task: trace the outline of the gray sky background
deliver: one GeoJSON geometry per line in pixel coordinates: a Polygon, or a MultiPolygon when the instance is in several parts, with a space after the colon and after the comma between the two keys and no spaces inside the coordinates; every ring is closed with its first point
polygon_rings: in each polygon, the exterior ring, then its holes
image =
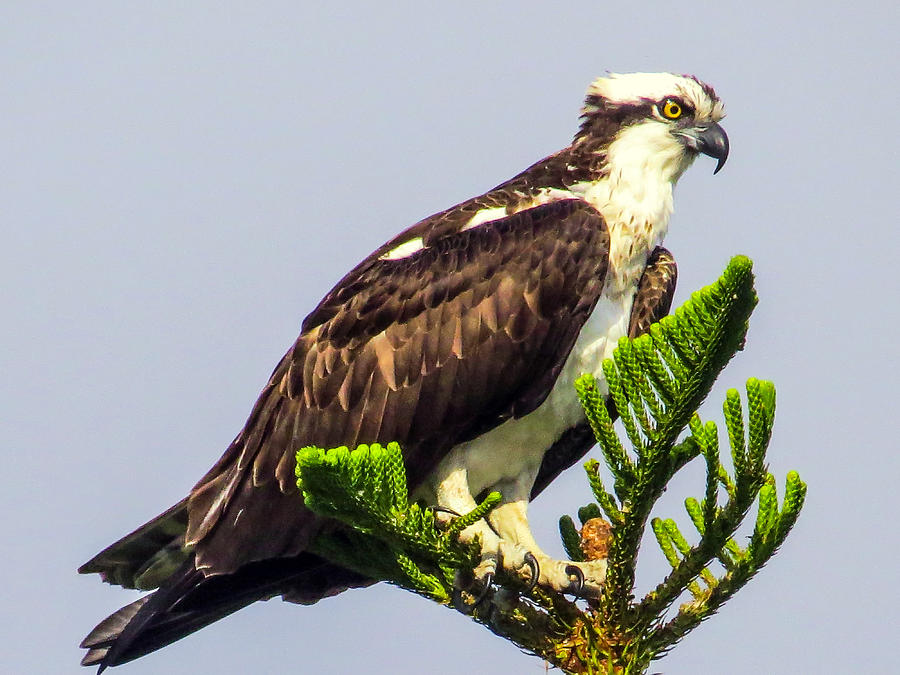
{"type": "MultiPolygon", "coordinates": [[[[780,407],[769,462],[780,483],[793,468],[810,484],[807,507],[785,548],[749,586],[654,668],[667,673],[887,673],[896,665],[898,463],[896,402],[898,119],[897,3],[602,3],[339,3],[127,3],[11,1],[0,7],[0,277],[2,281],[0,559],[1,671],[11,673],[76,673],[83,634],[135,594],[74,574],[79,563],[182,497],[237,433],[272,368],[296,335],[301,319],[344,272],[383,241],[419,218],[482,192],[570,141],[587,83],[607,70],[692,72],[714,85],[727,104],[732,153],[725,171],[712,177],[713,160],[700,159],[679,185],[668,244],[680,263],[679,299],[716,278],[733,253],[754,258],[760,299],[745,352],[737,357],[704,410],[718,421],[723,391],[754,376],[775,380],[780,407]]],[[[456,614],[382,585],[304,608],[275,600],[255,605],[120,671],[126,673],[541,673],[543,665],[456,614]]],[[[555,519],[589,500],[586,482],[577,468],[563,477],[532,508],[538,539],[558,553],[555,519]]],[[[658,514],[680,516],[683,497],[702,493],[702,472],[695,466],[672,484],[658,514]]],[[[640,590],[648,589],[666,571],[662,556],[649,542],[642,552],[640,590]]]]}

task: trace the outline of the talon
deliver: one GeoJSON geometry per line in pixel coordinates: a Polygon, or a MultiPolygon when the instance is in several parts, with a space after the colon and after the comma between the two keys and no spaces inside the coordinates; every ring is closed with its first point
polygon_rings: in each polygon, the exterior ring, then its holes
{"type": "Polygon", "coordinates": [[[565,574],[569,577],[573,576],[577,577],[575,584],[576,584],[576,589],[571,593],[579,598],[584,588],[585,580],[584,574],[580,567],[573,565],[567,565],[564,569],[565,574]]]}
{"type": "Polygon", "coordinates": [[[531,578],[526,588],[526,593],[530,594],[533,591],[537,584],[540,576],[540,566],[535,556],[531,552],[527,552],[524,557],[524,561],[528,564],[531,572],[531,578]]]}
{"type": "Polygon", "coordinates": [[[472,604],[472,608],[473,610],[485,600],[489,594],[494,576],[492,573],[487,573],[483,580],[483,588],[472,604]]]}
{"type": "Polygon", "coordinates": [[[460,517],[460,514],[456,511],[450,508],[437,505],[426,507],[433,513],[438,529],[446,529],[456,519],[460,517]]]}
{"type": "Polygon", "coordinates": [[[462,597],[462,589],[454,587],[451,596],[451,602],[454,607],[458,611],[467,615],[471,615],[480,604],[488,597],[493,581],[494,575],[491,573],[487,573],[482,581],[483,587],[475,598],[471,603],[466,603],[462,597]]]}

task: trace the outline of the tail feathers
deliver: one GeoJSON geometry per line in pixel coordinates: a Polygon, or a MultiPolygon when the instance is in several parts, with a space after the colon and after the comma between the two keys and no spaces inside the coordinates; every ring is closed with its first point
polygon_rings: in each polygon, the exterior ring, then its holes
{"type": "Polygon", "coordinates": [[[151,595],[147,595],[121,608],[99,623],[81,642],[80,647],[88,649],[87,653],[81,661],[81,665],[86,666],[96,665],[102,662],[108,654],[110,647],[142,607],[151,599],[151,595]]]}
{"type": "Polygon", "coordinates": [[[81,664],[100,666],[98,674],[108,667],[119,665],[143,656],[178,640],[256,601],[282,595],[288,600],[309,602],[351,587],[368,585],[373,581],[329,563],[311,554],[305,553],[298,556],[251,563],[234,573],[207,577],[195,569],[193,556],[158,590],[120,609],[104,620],[80,644],[88,650],[81,664]]]}
{"type": "Polygon", "coordinates": [[[87,665],[99,665],[98,675],[107,667],[121,664],[148,653],[185,635],[190,631],[155,646],[148,638],[152,636],[154,624],[172,618],[174,606],[202,581],[203,577],[189,560],[164,587],[122,608],[102,621],[83,641],[82,646],[89,649],[85,659],[90,661],[87,665]]]}
{"type": "Polygon", "coordinates": [[[187,525],[187,499],[184,499],[133,532],[106,548],[78,569],[79,573],[99,573],[105,581],[128,588],[151,590],[158,587],[184,563],[190,554],[183,548],[184,536],[187,525]]]}

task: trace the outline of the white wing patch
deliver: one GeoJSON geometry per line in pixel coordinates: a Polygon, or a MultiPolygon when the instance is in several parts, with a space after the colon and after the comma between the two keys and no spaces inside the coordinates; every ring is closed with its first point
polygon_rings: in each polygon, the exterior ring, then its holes
{"type": "Polygon", "coordinates": [[[379,260],[397,260],[409,257],[412,255],[425,248],[424,242],[422,237],[417,237],[399,245],[381,256],[379,260]]]}
{"type": "Polygon", "coordinates": [[[582,199],[581,195],[576,194],[571,191],[555,188],[541,188],[533,193],[530,197],[517,193],[523,198],[520,202],[506,206],[486,208],[476,212],[460,231],[469,230],[484,224],[542,205],[557,201],[569,199],[582,199]]]}
{"type": "Polygon", "coordinates": [[[519,211],[553,202],[571,199],[583,199],[582,195],[576,193],[570,190],[555,188],[542,188],[536,192],[532,200],[523,204],[517,211],[519,211]]]}
{"type": "Polygon", "coordinates": [[[500,219],[507,216],[507,207],[502,206],[500,207],[495,207],[482,209],[476,212],[468,222],[462,227],[460,231],[465,231],[476,227],[485,223],[500,219]]]}

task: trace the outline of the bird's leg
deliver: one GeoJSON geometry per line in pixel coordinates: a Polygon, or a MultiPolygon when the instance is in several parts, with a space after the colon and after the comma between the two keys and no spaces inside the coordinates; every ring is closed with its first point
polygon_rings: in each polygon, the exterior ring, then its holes
{"type": "MultiPolygon", "coordinates": [[[[499,559],[500,538],[483,518],[460,532],[459,539],[463,544],[469,544],[478,539],[481,547],[481,560],[473,571],[475,582],[485,590],[489,587],[495,577],[499,559]]],[[[462,516],[477,507],[477,503],[472,495],[468,485],[467,472],[464,468],[458,467],[449,472],[439,483],[435,491],[439,518],[445,519],[451,512],[462,516]]],[[[457,586],[470,585],[464,584],[458,577],[457,586]]]]}
{"type": "Polygon", "coordinates": [[[593,598],[599,597],[606,577],[607,563],[606,559],[584,562],[555,560],[542,551],[534,539],[527,518],[527,510],[530,488],[518,482],[495,486],[505,497],[508,493],[511,499],[495,507],[488,516],[492,528],[500,537],[500,557],[504,571],[522,576],[531,573],[535,560],[539,571],[537,584],[555,591],[593,598]]]}

